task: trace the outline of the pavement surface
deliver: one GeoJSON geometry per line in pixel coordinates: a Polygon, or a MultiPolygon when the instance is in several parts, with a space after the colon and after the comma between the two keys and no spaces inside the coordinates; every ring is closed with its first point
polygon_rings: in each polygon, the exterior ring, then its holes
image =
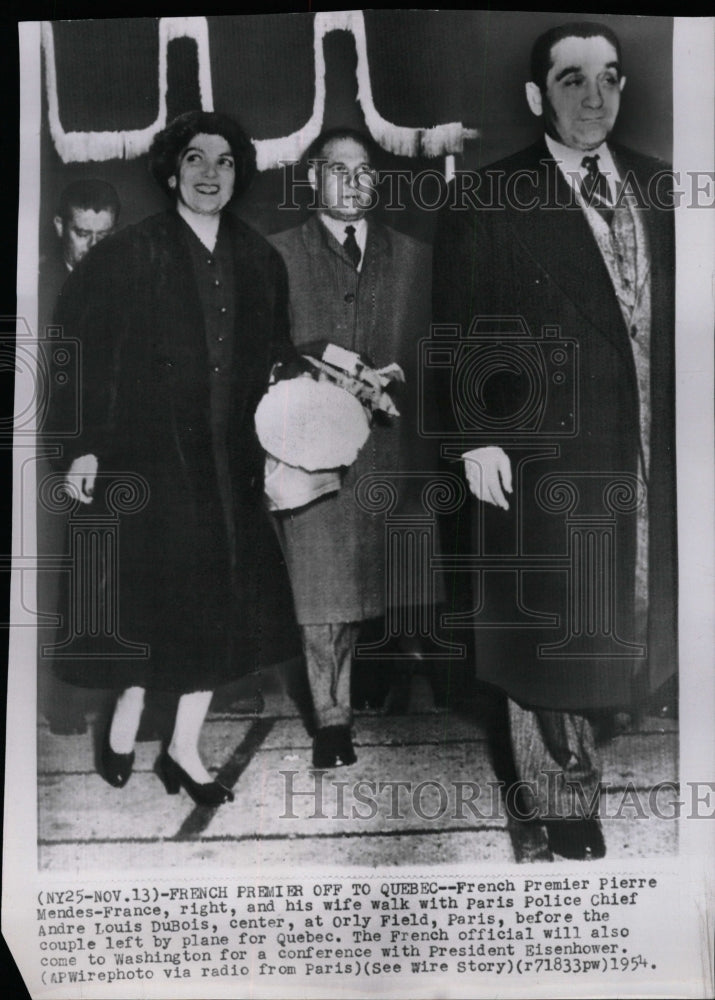
{"type": "MultiPolygon", "coordinates": [[[[350,865],[370,866],[495,864],[514,861],[514,849],[499,793],[498,702],[487,692],[458,693],[438,707],[428,675],[416,671],[402,687],[399,707],[356,712],[353,733],[358,762],[347,768],[314,772],[311,763],[311,742],[303,692],[296,694],[295,673],[276,670],[257,676],[216,696],[202,733],[201,753],[210,770],[235,791],[235,801],[216,808],[196,806],[185,791],[169,796],[155,771],[155,762],[171,727],[171,706],[148,704],[140,732],[133,775],[123,789],[114,789],[98,774],[97,761],[112,704],[110,693],[86,695],[73,707],[87,724],[84,733],[57,734],[42,716],[38,728],[38,788],[39,868],[59,872],[179,867],[207,863],[217,866],[350,865]]],[[[645,716],[601,746],[605,790],[600,807],[608,858],[654,857],[677,852],[677,822],[667,819],[668,803],[678,798],[676,786],[657,788],[661,782],[677,782],[678,731],[675,721],[645,716]]]]}

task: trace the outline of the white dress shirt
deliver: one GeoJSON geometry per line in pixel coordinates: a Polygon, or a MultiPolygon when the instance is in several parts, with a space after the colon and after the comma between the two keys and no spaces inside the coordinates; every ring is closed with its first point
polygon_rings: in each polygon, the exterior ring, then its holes
{"type": "Polygon", "coordinates": [[[357,271],[360,272],[364,258],[367,236],[367,221],[364,217],[353,221],[337,220],[323,213],[319,213],[319,218],[322,223],[342,246],[347,238],[346,227],[351,225],[355,230],[355,239],[360,250],[361,254],[360,262],[357,267],[357,271]]]}
{"type": "Polygon", "coordinates": [[[605,142],[595,149],[586,152],[566,146],[545,134],[546,144],[559,169],[566,180],[575,192],[581,204],[581,182],[587,177],[587,171],[582,165],[582,161],[585,156],[598,156],[598,169],[606,178],[608,185],[612,204],[616,203],[618,195],[618,186],[620,178],[610,150],[605,142]]]}

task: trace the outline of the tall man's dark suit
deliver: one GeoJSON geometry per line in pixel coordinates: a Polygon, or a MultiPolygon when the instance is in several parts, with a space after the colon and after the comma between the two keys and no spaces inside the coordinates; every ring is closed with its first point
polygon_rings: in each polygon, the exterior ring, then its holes
{"type": "MultiPolygon", "coordinates": [[[[639,274],[651,296],[650,323],[629,329],[593,225],[542,141],[480,172],[479,197],[493,207],[450,208],[444,211],[434,247],[434,319],[440,323],[461,325],[465,334],[475,317],[522,317],[535,344],[546,326],[574,345],[563,352],[545,337],[536,351],[544,363],[532,369],[531,379],[544,382],[537,392],[547,402],[540,421],[519,428],[518,412],[529,412],[530,377],[503,366],[477,402],[490,422],[462,424],[464,451],[479,445],[500,445],[511,459],[515,482],[509,511],[483,503],[473,503],[471,540],[459,543],[482,556],[511,559],[502,571],[497,558],[473,575],[478,676],[504,690],[518,705],[541,710],[538,717],[554,766],[593,786],[598,770],[593,760],[571,761],[565,713],[625,707],[663,683],[676,669],[676,590],[674,404],[674,253],[672,211],[654,206],[637,210],[650,267],[639,274]],[[641,336],[650,346],[650,417],[647,421],[647,392],[640,400],[633,342],[641,336]],[[638,526],[648,523],[647,582],[636,583],[638,526]],[[649,460],[643,463],[643,417],[650,430],[649,460]],[[644,589],[648,591],[646,617],[642,615],[644,589]],[[572,392],[564,391],[563,377],[571,381],[572,392]]],[[[664,164],[623,148],[610,146],[621,180],[634,179],[642,193],[664,164]]],[[[453,387],[444,387],[445,427],[453,418],[453,387]]],[[[508,356],[509,337],[501,337],[508,356]]]]}

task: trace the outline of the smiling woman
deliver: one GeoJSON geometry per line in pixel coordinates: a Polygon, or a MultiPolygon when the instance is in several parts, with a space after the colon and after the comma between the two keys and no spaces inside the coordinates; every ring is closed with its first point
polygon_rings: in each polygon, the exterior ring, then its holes
{"type": "MultiPolygon", "coordinates": [[[[291,631],[292,603],[278,544],[263,505],[263,454],[254,435],[253,415],[274,363],[294,357],[289,339],[286,276],[280,257],[262,237],[224,210],[244,190],[256,167],[253,146],[235,121],[215,112],[188,112],[157,135],[150,152],[151,173],[174,201],[176,209],[153,216],[105,241],[73,272],[60,297],[56,318],[83,349],[82,432],[67,450],[67,487],[81,503],[102,510],[122,477],[131,476],[145,486],[147,504],[120,524],[121,558],[117,594],[94,594],[96,602],[115,600],[123,638],[146,648],[145,656],[113,660],[83,653],[61,665],[61,676],[80,685],[121,689],[102,751],[103,776],[114,787],[124,787],[132,772],[135,740],[147,689],[180,693],[173,736],[158,761],[158,771],[170,794],[183,787],[197,802],[214,806],[233,798],[233,792],[212,777],[198,754],[198,739],[213,689],[260,665],[279,661],[298,651],[297,636],[291,631]]],[[[57,394],[53,424],[62,427],[62,397],[57,394]]]]}
{"type": "Polygon", "coordinates": [[[178,177],[174,175],[167,180],[170,188],[176,192],[179,202],[177,206],[179,214],[218,215],[232,198],[235,181],[235,162],[229,143],[223,136],[200,134],[193,139],[180,158],[178,177]]]}

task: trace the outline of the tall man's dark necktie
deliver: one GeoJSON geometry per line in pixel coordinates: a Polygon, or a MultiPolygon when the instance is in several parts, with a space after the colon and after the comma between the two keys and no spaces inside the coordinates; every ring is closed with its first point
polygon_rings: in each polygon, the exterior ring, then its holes
{"type": "Polygon", "coordinates": [[[355,234],[356,230],[354,226],[350,225],[345,227],[346,237],[343,246],[355,269],[359,267],[362,254],[356,239],[355,234]]]}
{"type": "Polygon", "coordinates": [[[599,169],[598,165],[599,155],[591,156],[586,156],[581,160],[581,165],[587,172],[581,183],[581,192],[587,205],[596,209],[609,227],[613,222],[614,210],[611,202],[610,191],[606,177],[599,169]]]}

